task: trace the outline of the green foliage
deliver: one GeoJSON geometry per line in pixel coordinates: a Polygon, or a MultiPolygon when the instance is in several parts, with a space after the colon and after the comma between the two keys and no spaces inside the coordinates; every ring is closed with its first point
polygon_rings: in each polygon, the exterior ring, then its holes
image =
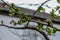
{"type": "Polygon", "coordinates": [[[38,28],[36,29],[43,30],[43,25],[41,24],[40,24],[36,27],[38,28]]]}
{"type": "Polygon", "coordinates": [[[60,11],[59,9],[59,13],[60,15],[60,11]]]}
{"type": "Polygon", "coordinates": [[[51,13],[50,11],[50,16],[52,20],[58,15],[54,14],[56,12],[52,9],[51,13]]]}
{"type": "Polygon", "coordinates": [[[14,8],[15,6],[13,2],[10,6],[10,7],[14,8]]]}
{"type": "Polygon", "coordinates": [[[49,27],[47,27],[46,30],[47,34],[50,35],[51,35],[52,31],[53,30],[49,27]]]}
{"type": "Polygon", "coordinates": [[[19,24],[25,23],[27,21],[23,20],[19,20],[18,23],[19,24]]]}
{"type": "Polygon", "coordinates": [[[15,27],[17,23],[16,22],[16,21],[12,20],[10,23],[11,25],[12,23],[15,27]]]}
{"type": "Polygon", "coordinates": [[[60,0],[57,0],[58,3],[60,3],[60,0]]]}
{"type": "Polygon", "coordinates": [[[10,12],[9,16],[13,16],[15,13],[15,5],[12,3],[9,7],[9,12],[10,12]]]}
{"type": "Polygon", "coordinates": [[[53,33],[56,33],[56,28],[53,28],[53,33]]]}
{"type": "MultiPolygon", "coordinates": [[[[9,12],[10,12],[9,16],[11,16],[11,17],[15,15],[16,12],[18,18],[22,20],[18,20],[17,22],[14,20],[13,20],[9,23],[12,24],[15,26],[18,24],[26,23],[25,22],[30,20],[31,18],[32,17],[28,16],[29,15],[25,13],[23,14],[21,13],[21,9],[20,8],[16,8],[14,4],[12,3],[9,7],[9,12]]],[[[46,31],[48,35],[51,35],[52,33],[56,33],[56,28],[52,28],[52,29],[49,27],[48,27],[45,29],[43,28],[43,24],[40,24],[38,23],[37,29],[40,30],[45,30],[46,31]]],[[[55,13],[55,10],[53,8],[52,11],[51,10],[50,14],[51,19],[54,19],[56,16],[57,15],[53,13],[55,13]]],[[[37,10],[37,12],[43,12],[45,9],[44,8],[40,6],[37,10]]],[[[46,22],[48,25],[49,26],[52,25],[52,21],[47,19],[46,22]]],[[[60,6],[57,6],[56,8],[56,12],[58,9],[60,14],[60,9],[59,11],[60,7],[60,6]]],[[[42,22],[40,19],[37,19],[36,22],[42,22]]],[[[60,3],[60,0],[57,0],[58,3],[60,3]]],[[[2,19],[1,24],[3,24],[3,20],[2,19]]],[[[5,6],[5,4],[2,5],[5,6]]]]}
{"type": "Polygon", "coordinates": [[[38,22],[41,22],[41,20],[39,19],[35,20],[38,22]]]}
{"type": "Polygon", "coordinates": [[[57,5],[56,10],[59,10],[60,8],[60,6],[58,6],[57,5]]]}
{"type": "Polygon", "coordinates": [[[19,15],[21,15],[21,9],[19,8],[15,8],[15,12],[19,15]]]}
{"type": "Polygon", "coordinates": [[[15,13],[11,13],[8,15],[12,17],[14,14],[15,13]]]}
{"type": "Polygon", "coordinates": [[[39,7],[37,11],[39,12],[43,12],[45,9],[43,7],[39,7]]]}

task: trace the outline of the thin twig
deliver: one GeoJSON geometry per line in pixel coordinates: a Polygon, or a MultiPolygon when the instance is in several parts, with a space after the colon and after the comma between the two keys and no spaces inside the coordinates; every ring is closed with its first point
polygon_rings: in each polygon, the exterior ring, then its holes
{"type": "Polygon", "coordinates": [[[50,1],[51,0],[46,0],[48,1],[43,2],[33,14],[30,20],[28,21],[27,25],[27,27],[32,18],[34,18],[34,16],[38,11],[40,7],[41,7],[46,3],[50,1]]]}

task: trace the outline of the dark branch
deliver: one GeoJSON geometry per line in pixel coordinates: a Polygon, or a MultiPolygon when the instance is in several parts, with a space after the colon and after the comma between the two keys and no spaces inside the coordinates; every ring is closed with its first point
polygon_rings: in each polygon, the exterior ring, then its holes
{"type": "Polygon", "coordinates": [[[33,17],[35,14],[35,12],[36,14],[39,8],[40,7],[41,7],[46,3],[51,0],[46,0],[48,1],[43,2],[34,13],[33,17]]]}
{"type": "Polygon", "coordinates": [[[48,1],[43,2],[33,14],[30,20],[28,21],[27,25],[27,27],[32,18],[34,18],[34,15],[38,12],[39,8],[43,6],[43,5],[49,1],[51,0],[46,0],[48,1]]]}
{"type": "Polygon", "coordinates": [[[57,28],[52,25],[48,25],[48,23],[44,22],[37,22],[34,20],[35,21],[32,20],[31,22],[35,22],[39,24],[42,24],[46,26],[50,26],[51,28],[55,28],[57,30],[55,31],[60,31],[60,29],[57,28]]]}
{"type": "Polygon", "coordinates": [[[8,28],[17,29],[28,29],[35,30],[42,34],[45,38],[47,40],[51,40],[48,38],[48,34],[47,36],[46,33],[37,29],[38,28],[32,27],[15,27],[9,26],[2,24],[0,24],[0,26],[4,26],[8,28]]]}
{"type": "Polygon", "coordinates": [[[5,5],[9,6],[11,5],[7,4],[4,0],[1,0],[5,5]]]}
{"type": "MultiPolygon", "coordinates": [[[[45,32],[41,31],[36,28],[32,27],[15,27],[9,26],[2,24],[0,24],[0,26],[4,26],[8,28],[17,29],[28,29],[35,30],[42,34],[45,38],[46,40],[50,40],[46,34],[45,32]]],[[[44,5],[46,3],[51,0],[46,0],[48,1],[43,2],[38,8],[44,5]]],[[[33,21],[34,22],[39,23],[37,24],[42,24],[48,26],[48,23],[44,23],[33,21]]],[[[34,16],[38,11],[38,9],[33,13],[31,20],[33,18],[34,16]]],[[[2,0],[2,2],[6,4],[8,6],[10,5],[8,4],[2,0]]],[[[50,26],[51,28],[55,28],[55,27],[54,27],[51,25],[49,25],[50,26]]],[[[60,29],[58,29],[56,28],[56,32],[57,31],[60,31],[60,29]]],[[[29,20],[27,25],[30,24],[28,23],[32,21],[30,20],[29,20]]]]}

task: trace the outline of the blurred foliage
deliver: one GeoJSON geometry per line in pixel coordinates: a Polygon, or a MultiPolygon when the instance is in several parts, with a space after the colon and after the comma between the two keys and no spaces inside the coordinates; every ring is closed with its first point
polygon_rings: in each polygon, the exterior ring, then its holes
{"type": "Polygon", "coordinates": [[[50,11],[50,16],[52,20],[58,16],[56,15],[54,9],[52,9],[51,13],[50,11]]]}
{"type": "Polygon", "coordinates": [[[56,10],[59,10],[60,8],[60,6],[58,6],[57,5],[56,10]]]}
{"type": "Polygon", "coordinates": [[[43,24],[39,24],[37,27],[38,30],[43,30],[43,24]]]}
{"type": "Polygon", "coordinates": [[[2,25],[4,23],[2,19],[1,22],[2,25]]]}
{"type": "Polygon", "coordinates": [[[60,0],[57,0],[58,3],[60,3],[60,0]]]}
{"type": "Polygon", "coordinates": [[[52,29],[49,27],[47,27],[46,30],[47,34],[50,35],[52,34],[52,29]]]}
{"type": "Polygon", "coordinates": [[[39,12],[44,12],[45,9],[44,8],[40,6],[37,10],[39,12]]]}
{"type": "MultiPolygon", "coordinates": [[[[11,17],[15,15],[17,15],[18,18],[20,19],[17,22],[14,20],[11,21],[10,24],[13,24],[15,27],[17,24],[22,24],[28,21],[31,19],[31,16],[28,15],[27,13],[22,13],[20,8],[15,7],[14,3],[13,3],[9,5],[9,11],[10,13],[9,13],[9,16],[11,16],[11,17]]],[[[51,24],[53,26],[52,20],[55,19],[55,17],[58,16],[55,14],[55,10],[53,8],[52,11],[50,12],[50,17],[51,17],[51,19],[47,19],[44,22],[46,22],[48,25],[46,25],[47,27],[46,28],[43,28],[44,25],[42,23],[39,22],[43,22],[39,19],[36,20],[36,22],[38,22],[38,26],[37,27],[38,30],[45,30],[47,32],[48,35],[51,35],[52,33],[56,33],[56,28],[52,28],[50,27],[51,24]],[[40,23],[40,24],[39,23],[40,23]]],[[[37,12],[44,12],[46,10],[42,6],[38,7],[37,12]]],[[[58,10],[60,14],[60,10],[59,9],[60,9],[60,6],[58,6],[56,7],[56,11],[58,10]]],[[[2,25],[4,23],[3,20],[1,22],[2,25]]],[[[58,3],[60,3],[60,0],[57,0],[58,3]]],[[[5,6],[5,4],[4,3],[2,3],[3,6],[5,6]]]]}
{"type": "Polygon", "coordinates": [[[56,33],[56,28],[54,26],[53,31],[53,33],[56,33]]]}

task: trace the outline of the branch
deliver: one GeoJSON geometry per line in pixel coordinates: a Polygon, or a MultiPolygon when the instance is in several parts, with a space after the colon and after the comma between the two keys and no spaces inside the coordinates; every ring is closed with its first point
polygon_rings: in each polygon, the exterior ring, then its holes
{"type": "Polygon", "coordinates": [[[57,30],[55,31],[60,31],[60,29],[57,28],[52,26],[53,25],[48,25],[52,28],[55,28],[57,30]]]}
{"type": "Polygon", "coordinates": [[[48,36],[45,32],[41,31],[36,28],[32,27],[14,27],[2,24],[0,24],[0,26],[4,26],[8,28],[17,29],[28,29],[35,30],[42,34],[45,38],[46,40],[50,40],[48,37],[48,36]]]}
{"type": "Polygon", "coordinates": [[[54,28],[57,30],[55,31],[60,31],[60,29],[57,28],[52,25],[48,25],[48,23],[44,22],[38,22],[35,20],[31,20],[31,22],[34,22],[40,24],[47,26],[51,26],[49,27],[54,28]]]}
{"type": "Polygon", "coordinates": [[[34,18],[34,15],[38,12],[39,8],[43,6],[43,5],[49,1],[51,0],[46,0],[48,1],[43,2],[33,14],[30,20],[28,21],[27,25],[27,27],[32,18],[34,18]]]}
{"type": "Polygon", "coordinates": [[[1,0],[5,5],[9,6],[11,5],[7,4],[4,0],[1,0]]]}
{"type": "Polygon", "coordinates": [[[48,1],[43,2],[34,13],[34,14],[37,13],[37,12],[39,8],[40,7],[41,7],[46,3],[51,0],[46,0],[48,1]]]}

